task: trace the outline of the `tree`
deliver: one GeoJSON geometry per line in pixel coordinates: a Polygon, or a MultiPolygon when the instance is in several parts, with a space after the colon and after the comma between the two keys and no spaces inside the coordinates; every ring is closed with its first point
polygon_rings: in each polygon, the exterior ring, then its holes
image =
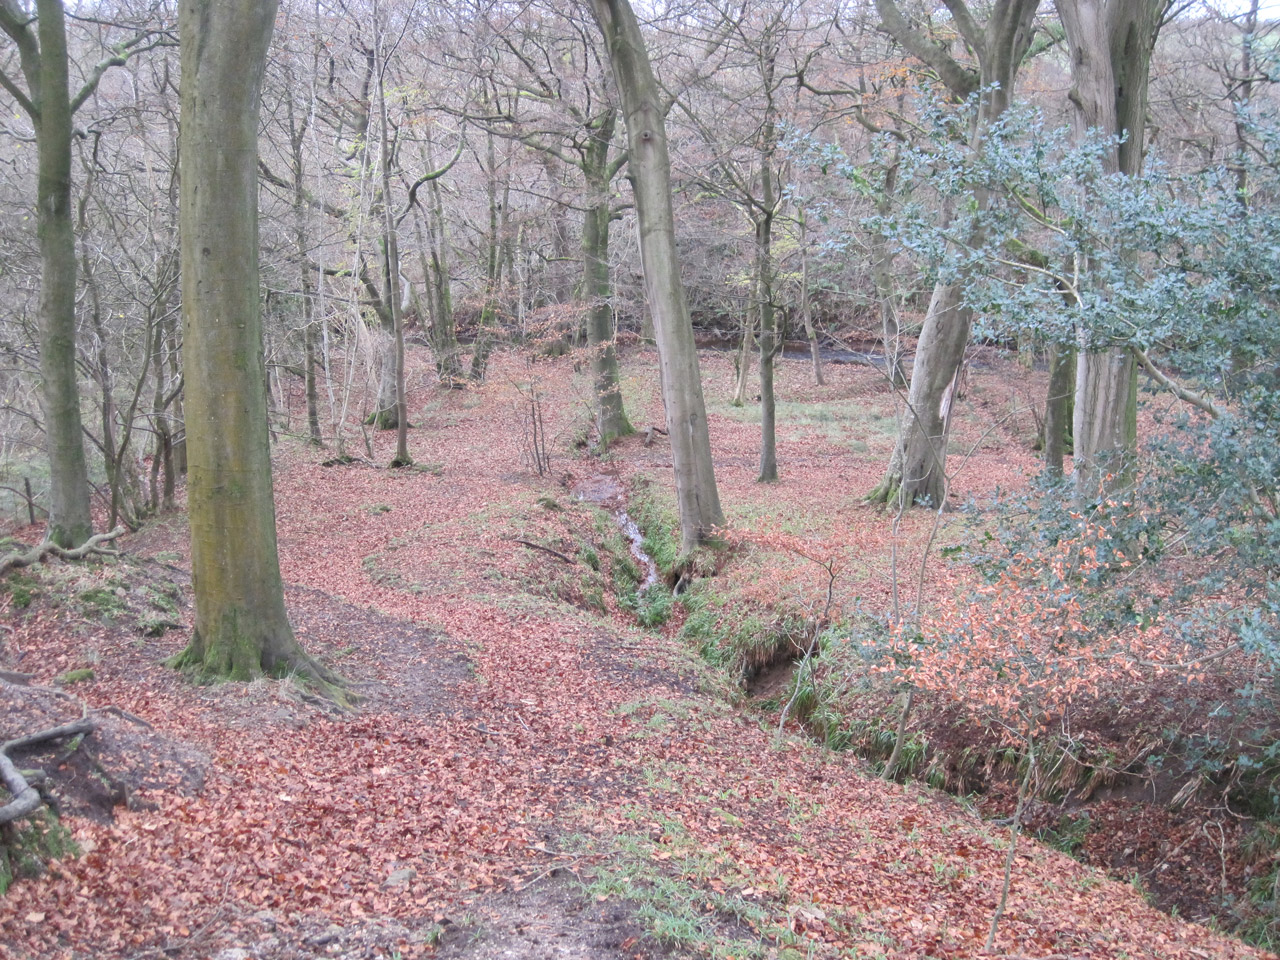
{"type": "MultiPolygon", "coordinates": [[[[918,343],[905,412],[901,419],[899,438],[884,481],[869,497],[875,501],[912,503],[924,499],[936,505],[944,499],[948,399],[954,397],[972,322],[971,312],[962,302],[963,282],[939,281],[933,292],[918,343]]],[[[930,67],[956,100],[978,96],[978,108],[970,134],[971,149],[980,151],[989,127],[1010,105],[1016,74],[1031,45],[1033,19],[1039,0],[996,0],[985,24],[979,25],[964,0],[946,0],[953,24],[978,61],[977,70],[959,64],[942,45],[909,24],[893,0],[876,0],[884,27],[907,51],[930,67]]],[[[981,236],[966,237],[969,245],[981,246],[981,236]]],[[[986,199],[980,194],[975,197],[980,211],[986,199]]],[[[981,231],[980,218],[972,229],[981,231]]]]}
{"type": "Polygon", "coordinates": [[[65,548],[86,541],[91,533],[90,495],[76,367],[76,316],[77,270],[71,191],[73,116],[93,94],[106,70],[157,44],[146,30],[121,43],[87,73],[85,80],[73,97],[70,91],[65,9],[61,0],[36,0],[33,17],[15,0],[0,0],[0,28],[15,44],[26,89],[25,93],[12,78],[0,70],[0,85],[9,93],[33,123],[39,159],[36,208],[41,262],[40,341],[40,370],[51,485],[47,539],[65,548]]]}
{"type": "MultiPolygon", "coordinates": [[[[1104,170],[1132,177],[1141,174],[1150,59],[1167,0],[1063,0],[1057,5],[1071,53],[1072,87],[1069,97],[1078,134],[1093,130],[1113,139],[1104,156],[1104,170]]],[[[1091,497],[1129,481],[1136,440],[1138,358],[1128,346],[1084,341],[1077,360],[1074,420],[1074,474],[1078,496],[1091,497]]]]}
{"type": "Polygon", "coordinates": [[[641,32],[628,0],[592,0],[592,9],[605,41],[623,105],[629,146],[629,174],[636,202],[646,292],[658,347],[660,378],[672,451],[683,550],[688,551],[710,538],[713,530],[724,522],[716,485],[697,353],[677,255],[670,184],[670,164],[661,99],[641,32]]]}
{"type": "Polygon", "coordinates": [[[277,6],[276,0],[182,0],[179,9],[181,49],[180,224],[189,471],[188,495],[196,618],[190,645],[174,661],[206,675],[242,679],[293,671],[328,684],[337,679],[300,649],[287,618],[278,559],[267,423],[266,380],[259,301],[257,138],[261,84],[277,6]]]}
{"type": "Polygon", "coordinates": [[[582,194],[574,209],[581,209],[581,274],[576,297],[582,304],[595,391],[594,418],[601,447],[634,431],[623,406],[614,330],[609,254],[611,224],[620,214],[611,184],[627,163],[627,152],[616,143],[619,112],[616,97],[605,82],[609,71],[597,46],[590,43],[590,22],[553,7],[546,13],[531,7],[527,21],[497,33],[497,47],[511,55],[491,65],[492,81],[500,92],[476,118],[489,130],[519,142],[539,153],[549,170],[555,160],[582,174],[582,194]],[[500,108],[502,103],[520,104],[520,111],[500,108]]]}

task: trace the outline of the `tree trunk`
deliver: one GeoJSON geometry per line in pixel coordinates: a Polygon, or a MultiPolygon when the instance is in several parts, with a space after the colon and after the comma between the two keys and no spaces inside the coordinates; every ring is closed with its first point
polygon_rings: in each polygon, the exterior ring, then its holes
{"type": "Polygon", "coordinates": [[[820,386],[824,384],[821,362],[820,347],[812,316],[812,305],[809,288],[807,230],[807,223],[804,212],[800,210],[798,215],[800,256],[801,260],[800,289],[800,306],[803,324],[810,349],[812,369],[815,383],[820,386]]]}
{"type": "MultiPolygon", "coordinates": [[[[897,308],[897,294],[892,270],[894,257],[884,233],[877,231],[871,236],[871,270],[880,308],[887,375],[893,387],[898,388],[908,386],[902,359],[901,334],[897,308]]],[[[894,157],[886,169],[884,190],[877,202],[877,212],[882,218],[891,214],[901,149],[895,149],[894,157]]]]}
{"type": "Polygon", "coordinates": [[[484,379],[492,343],[492,328],[497,318],[497,301],[502,261],[502,250],[500,224],[501,204],[498,198],[497,165],[493,132],[486,132],[487,149],[488,243],[486,262],[485,295],[475,340],[469,374],[470,381],[478,382],[484,379]]]}
{"type": "MultiPolygon", "coordinates": [[[[899,441],[883,483],[870,494],[870,499],[888,502],[899,498],[907,505],[924,500],[938,507],[946,494],[946,423],[967,345],[972,318],[969,310],[961,306],[963,284],[939,284],[934,291],[919,340],[908,397],[908,407],[900,422],[899,441]]],[[[892,0],[876,0],[885,27],[904,47],[934,68],[958,99],[980,90],[981,97],[970,137],[971,150],[981,151],[989,126],[1004,113],[1011,101],[1015,78],[1032,36],[1032,22],[1039,0],[996,0],[983,27],[979,28],[962,0],[951,0],[965,14],[955,22],[980,63],[977,75],[953,61],[948,53],[906,23],[892,0]]],[[[978,224],[966,241],[969,246],[982,247],[982,226],[978,224]]],[[[986,207],[987,196],[976,196],[979,211],[986,207]]]]}
{"type": "MultiPolygon", "coordinates": [[[[778,352],[776,336],[776,314],[773,297],[771,246],[772,214],[767,212],[761,215],[757,228],[757,269],[759,281],[761,327],[759,340],[760,358],[759,381],[760,385],[761,447],[758,482],[776,482],[778,478],[776,451],[776,405],[774,391],[774,362],[778,352]]],[[[766,210],[771,210],[773,203],[772,179],[766,161],[762,177],[764,184],[763,194],[766,210]]]]}
{"type": "MultiPolygon", "coordinates": [[[[1104,170],[1137,177],[1142,168],[1149,65],[1164,4],[1162,0],[1062,0],[1058,6],[1071,54],[1073,120],[1078,136],[1095,129],[1120,141],[1103,155],[1104,170]]],[[[1078,355],[1074,420],[1074,473],[1077,498],[1088,500],[1132,483],[1136,440],[1137,364],[1128,345],[1098,345],[1085,341],[1078,355]]]]}
{"type": "Polygon", "coordinates": [[[378,2],[374,1],[373,11],[377,34],[375,42],[378,73],[377,87],[380,127],[380,151],[381,181],[386,242],[387,284],[386,288],[391,317],[392,349],[394,388],[395,422],[397,433],[397,451],[390,465],[394,467],[407,467],[413,463],[407,448],[407,432],[408,424],[405,367],[405,349],[400,266],[397,225],[392,212],[391,173],[393,160],[386,102],[385,84],[386,62],[383,55],[382,21],[378,2]]]}
{"type": "Polygon", "coordinates": [[[49,520],[46,538],[65,548],[77,547],[91,536],[90,491],[83,440],[81,405],[76,373],[76,313],[77,269],[71,198],[72,155],[71,148],[73,112],[70,103],[64,5],[60,0],[40,0],[36,5],[38,17],[39,58],[38,81],[31,93],[38,112],[35,122],[38,155],[37,218],[42,271],[40,308],[41,326],[40,371],[43,382],[42,402],[51,475],[49,520]]]}
{"type": "Polygon", "coordinates": [[[588,305],[587,322],[587,340],[591,358],[596,402],[596,425],[601,449],[606,448],[611,441],[634,432],[625,412],[620,386],[619,367],[614,337],[609,268],[609,234],[612,215],[609,200],[609,170],[608,155],[616,123],[616,111],[608,110],[594,127],[583,159],[587,196],[582,235],[583,278],[581,295],[588,305]]]}
{"type": "Polygon", "coordinates": [[[736,356],[735,369],[736,373],[735,390],[731,403],[737,408],[745,405],[747,394],[747,388],[756,338],[755,334],[759,310],[758,277],[753,271],[741,332],[740,341],[736,356]]]}
{"type": "Polygon", "coordinates": [[[905,409],[900,425],[898,447],[883,485],[871,494],[871,499],[891,504],[901,498],[906,505],[925,502],[937,508],[946,494],[945,442],[952,398],[950,394],[958,375],[971,325],[971,312],[961,305],[961,291],[959,286],[940,284],[934,290],[917,348],[905,409]]]}
{"type": "Polygon", "coordinates": [[[1070,437],[1073,405],[1073,395],[1076,373],[1076,352],[1074,347],[1057,343],[1049,349],[1050,378],[1047,393],[1044,426],[1044,464],[1049,473],[1056,478],[1061,478],[1064,471],[1064,461],[1070,437]]]}
{"type": "Polygon", "coordinates": [[[698,359],[676,248],[670,181],[670,163],[660,94],[637,21],[628,0],[591,0],[592,10],[606,42],[616,83],[622,98],[628,136],[631,178],[637,209],[645,286],[658,347],[660,377],[671,444],[683,550],[688,551],[710,538],[714,529],[724,523],[715,480],[698,359]]]}
{"type": "MultiPolygon", "coordinates": [[[[438,178],[430,180],[427,186],[429,201],[428,234],[430,239],[429,264],[426,279],[433,308],[430,338],[439,382],[447,386],[458,386],[462,380],[462,375],[453,309],[449,268],[449,241],[441,187],[438,178]]],[[[434,169],[428,140],[426,147],[427,169],[434,169]]]]}
{"type": "Polygon", "coordinates": [[[180,221],[189,472],[188,496],[196,614],[191,643],[174,661],[206,675],[246,680],[266,673],[276,675],[294,671],[323,682],[334,677],[304,653],[295,639],[286,614],[278,559],[267,423],[266,380],[259,299],[257,199],[257,140],[262,74],[277,7],[276,0],[181,0],[179,14],[181,42],[180,221]]]}

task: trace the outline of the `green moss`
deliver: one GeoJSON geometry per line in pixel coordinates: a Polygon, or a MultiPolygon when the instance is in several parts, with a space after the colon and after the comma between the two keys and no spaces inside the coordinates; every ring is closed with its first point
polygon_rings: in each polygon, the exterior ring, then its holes
{"type": "Polygon", "coordinates": [[[21,571],[16,571],[10,575],[5,584],[10,596],[12,606],[16,609],[27,609],[40,593],[40,584],[35,578],[21,571]]]}
{"type": "Polygon", "coordinates": [[[61,825],[54,813],[46,808],[17,823],[0,828],[0,896],[4,895],[15,879],[40,876],[48,862],[80,854],[68,829],[61,825]]]}
{"type": "Polygon", "coordinates": [[[124,612],[126,608],[125,593],[123,587],[108,585],[90,588],[82,591],[77,596],[78,602],[88,616],[103,618],[112,618],[124,612]]]}
{"type": "Polygon", "coordinates": [[[93,668],[82,668],[68,671],[57,677],[55,682],[61,686],[68,686],[85,682],[92,682],[95,678],[95,674],[93,668]]]}

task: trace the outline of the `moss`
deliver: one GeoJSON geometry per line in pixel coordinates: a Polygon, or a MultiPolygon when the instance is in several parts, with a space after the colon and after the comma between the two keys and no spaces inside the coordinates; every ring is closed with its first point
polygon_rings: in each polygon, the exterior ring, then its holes
{"type": "Polygon", "coordinates": [[[82,668],[68,671],[57,677],[55,682],[61,686],[68,686],[84,682],[92,682],[95,678],[95,674],[93,668],[82,668]]]}
{"type": "Polygon", "coordinates": [[[42,874],[48,862],[80,854],[70,832],[58,820],[53,812],[45,808],[38,811],[22,821],[0,828],[0,896],[4,895],[15,879],[35,877],[42,874]]]}
{"type": "Polygon", "coordinates": [[[27,609],[40,592],[40,584],[33,576],[20,571],[16,571],[9,576],[5,584],[10,596],[12,606],[16,609],[27,609]]]}
{"type": "Polygon", "coordinates": [[[115,617],[126,610],[125,592],[122,586],[108,586],[93,587],[79,592],[77,600],[88,616],[107,618],[115,617]]]}

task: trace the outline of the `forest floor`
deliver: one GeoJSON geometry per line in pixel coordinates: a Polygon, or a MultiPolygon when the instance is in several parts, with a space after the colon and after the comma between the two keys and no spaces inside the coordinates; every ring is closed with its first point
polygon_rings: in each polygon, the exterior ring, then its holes
{"type": "MultiPolygon", "coordinates": [[[[21,759],[54,773],[66,825],[80,851],[0,897],[0,957],[261,960],[330,957],[568,958],[1073,957],[1231,958],[1260,955],[1239,942],[1153,908],[1137,888],[1047,847],[1023,840],[994,951],[982,950],[1001,887],[1009,835],[965,802],[916,782],[886,783],[853,755],[826,750],[796,730],[776,741],[776,718],[728,695],[729,683],[676,640],[676,622],[644,630],[610,589],[617,531],[607,513],[570,495],[575,483],[616,481],[624,495],[638,476],[670,484],[666,438],[628,437],[601,459],[573,446],[589,421],[587,381],[564,359],[536,364],[553,459],[546,477],[529,469],[516,384],[531,372],[514,354],[495,358],[487,387],[438,391],[416,351],[410,397],[414,469],[388,470],[395,438],[377,434],[369,460],[324,466],[334,454],[285,437],[276,447],[277,525],[290,614],[303,645],[340,671],[363,700],[352,713],[334,709],[291,680],[197,687],[161,663],[187,643],[191,619],[187,533],[180,513],[161,518],[121,542],[121,559],[44,567],[10,581],[0,641],[0,668],[34,674],[28,684],[0,683],[0,741],[94,710],[100,726],[73,751],[61,745],[21,759]]],[[[790,532],[840,539],[859,561],[840,583],[840,604],[884,607],[902,570],[918,562],[931,517],[908,515],[889,550],[891,517],[863,504],[893,445],[894,406],[879,374],[867,366],[829,365],[827,386],[814,387],[804,360],[785,358],[779,368],[780,484],[755,484],[759,417],[728,405],[733,377],[729,355],[709,352],[703,360],[717,473],[729,523],[786,524],[790,532]]],[[[954,483],[960,499],[1018,485],[1035,466],[1028,445],[1036,378],[995,353],[978,359],[957,440],[970,457],[954,483]]],[[[628,349],[624,398],[637,428],[662,423],[653,352],[628,349]]]]}

